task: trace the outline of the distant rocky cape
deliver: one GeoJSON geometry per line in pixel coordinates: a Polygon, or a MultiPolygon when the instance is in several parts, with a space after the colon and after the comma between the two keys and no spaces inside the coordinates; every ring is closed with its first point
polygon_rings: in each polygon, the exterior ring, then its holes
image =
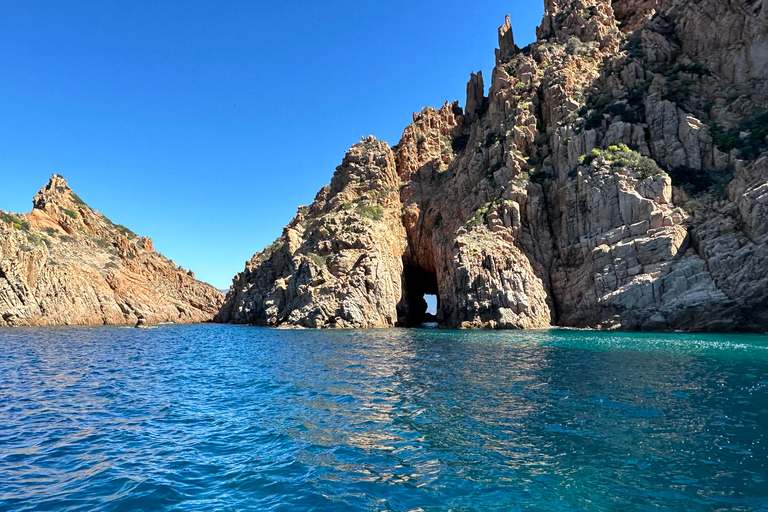
{"type": "Polygon", "coordinates": [[[69,187],[61,176],[55,175],[35,197],[31,213],[16,215],[0,211],[0,326],[134,324],[141,317],[150,323],[169,322],[185,323],[210,321],[218,311],[223,301],[223,294],[209,285],[196,280],[193,273],[185,270],[155,251],[151,238],[138,236],[126,227],[116,224],[84,203],[69,187]]]}
{"type": "MultiPolygon", "coordinates": [[[[335,173],[310,206],[301,208],[274,244],[254,256],[235,280],[215,321],[269,326],[361,328],[419,325],[425,318],[424,294],[438,295],[438,321],[447,328],[541,328],[553,325],[609,329],[768,330],[768,0],[545,0],[545,14],[535,43],[521,49],[515,44],[509,19],[499,30],[499,44],[488,97],[481,73],[470,77],[464,109],[455,103],[417,113],[394,148],[370,136],[352,147],[335,173]]],[[[18,232],[16,244],[26,244],[26,233],[18,232]]]]}

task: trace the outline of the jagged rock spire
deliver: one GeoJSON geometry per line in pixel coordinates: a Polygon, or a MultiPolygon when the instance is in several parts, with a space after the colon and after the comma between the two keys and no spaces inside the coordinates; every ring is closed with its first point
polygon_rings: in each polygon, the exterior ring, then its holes
{"type": "Polygon", "coordinates": [[[508,13],[505,19],[505,23],[498,29],[499,49],[496,56],[497,58],[497,64],[502,60],[509,58],[516,50],[510,16],[508,13]]]}
{"type": "Polygon", "coordinates": [[[482,114],[485,105],[484,86],[482,71],[478,71],[478,74],[472,73],[469,81],[467,85],[466,115],[469,121],[476,119],[482,114]]]}

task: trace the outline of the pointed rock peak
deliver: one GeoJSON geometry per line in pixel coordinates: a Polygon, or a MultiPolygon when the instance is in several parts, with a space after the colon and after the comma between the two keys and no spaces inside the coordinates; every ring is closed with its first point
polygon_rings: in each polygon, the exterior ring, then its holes
{"type": "Polygon", "coordinates": [[[46,209],[47,205],[55,202],[60,203],[64,201],[71,201],[70,195],[73,194],[65,178],[57,174],[53,174],[46,185],[34,196],[33,205],[33,209],[46,209]]]}
{"type": "Polygon", "coordinates": [[[500,58],[503,59],[508,57],[515,52],[516,48],[511,23],[510,15],[506,14],[505,23],[498,29],[498,33],[500,54],[500,58]]]}
{"type": "Polygon", "coordinates": [[[50,179],[47,185],[42,188],[40,192],[51,193],[64,193],[68,191],[71,191],[66,180],[63,176],[57,174],[53,174],[50,179]]]}
{"type": "Polygon", "coordinates": [[[65,178],[57,174],[53,174],[49,181],[33,198],[33,208],[39,210],[47,210],[56,211],[61,209],[74,211],[79,208],[87,208],[87,206],[70,188],[65,178]],[[52,205],[57,208],[51,210],[52,205]]]}

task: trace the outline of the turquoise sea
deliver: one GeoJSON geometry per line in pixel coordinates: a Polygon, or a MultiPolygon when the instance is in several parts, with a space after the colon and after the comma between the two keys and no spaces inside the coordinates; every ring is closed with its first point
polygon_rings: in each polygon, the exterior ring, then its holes
{"type": "Polygon", "coordinates": [[[582,331],[475,332],[415,330],[334,331],[286,331],[234,326],[161,326],[146,330],[111,327],[85,328],[25,328],[0,330],[0,510],[7,511],[646,511],[768,511],[768,336],[683,334],[623,334],[582,331]]]}

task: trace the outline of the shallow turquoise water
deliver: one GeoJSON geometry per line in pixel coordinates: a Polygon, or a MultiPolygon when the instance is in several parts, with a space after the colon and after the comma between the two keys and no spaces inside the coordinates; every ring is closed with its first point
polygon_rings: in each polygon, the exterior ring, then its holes
{"type": "Polygon", "coordinates": [[[575,331],[471,332],[404,330],[358,331],[274,331],[247,326],[163,326],[147,330],[117,328],[0,329],[0,510],[110,511],[149,510],[492,511],[615,511],[768,511],[768,336],[615,334],[575,331]]]}

